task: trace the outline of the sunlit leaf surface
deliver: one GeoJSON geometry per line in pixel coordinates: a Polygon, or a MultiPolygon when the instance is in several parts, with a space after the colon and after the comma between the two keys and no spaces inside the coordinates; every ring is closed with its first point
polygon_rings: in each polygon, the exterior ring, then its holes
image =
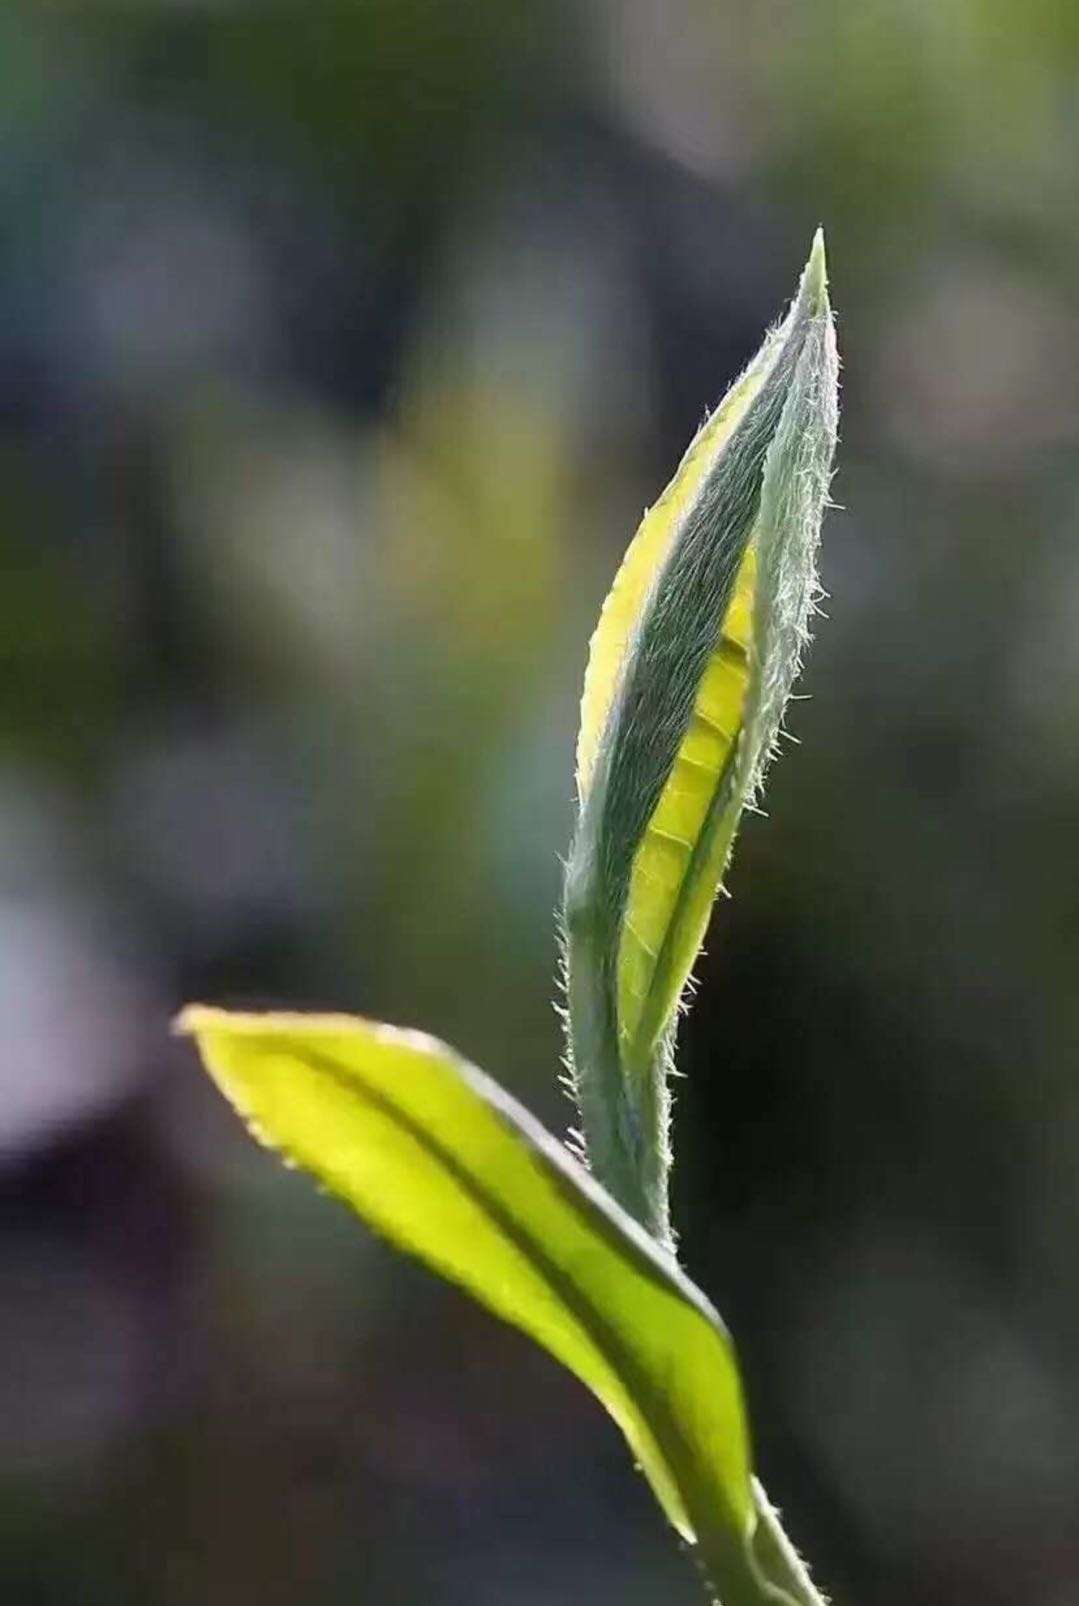
{"type": "Polygon", "coordinates": [[[669,1089],[675,1023],[744,808],[754,803],[777,741],[785,703],[800,665],[816,583],[815,556],[836,438],[837,364],[822,233],[818,232],[789,312],[696,438],[673,480],[637,532],[601,612],[586,673],[578,751],[579,818],[566,870],[563,910],[571,1069],[591,1164],[606,1186],[661,1241],[669,1241],[669,1089]]]}
{"type": "Polygon", "coordinates": [[[193,1006],[181,1015],[179,1029],[194,1035],[212,1077],[260,1139],[308,1170],[382,1235],[465,1289],[496,1314],[526,1332],[578,1377],[612,1414],[672,1524],[698,1551],[726,1603],[760,1598],[745,1547],[755,1521],[744,1410],[731,1341],[716,1313],[665,1252],[661,1251],[548,1134],[494,1082],[430,1038],[346,1016],[246,1015],[193,1006]]]}
{"type": "Polygon", "coordinates": [[[751,363],[700,427],[666,489],[645,515],[624,556],[592,636],[581,704],[581,718],[577,746],[577,783],[582,802],[591,783],[597,753],[621,673],[631,633],[641,613],[646,594],[655,581],[682,518],[731,433],[758,392],[783,335],[783,328],[773,331],[751,363]]]}
{"type": "MultiPolygon", "coordinates": [[[[622,1042],[634,1043],[658,966],[667,958],[673,933],[679,933],[678,909],[690,905],[698,888],[704,887],[699,913],[684,944],[691,961],[702,939],[716,885],[721,877],[742,805],[733,785],[734,753],[741,729],[749,676],[753,608],[757,571],[756,547],[751,543],[742,561],[716,647],[701,679],[688,725],[669,776],[633,860],[618,958],[618,1019],[622,1042]],[[719,810],[715,809],[717,794],[723,789],[719,810]]],[[[668,991],[677,995],[684,979],[680,973],[668,991]]],[[[667,1002],[656,1011],[661,1021],[667,1002]]]]}

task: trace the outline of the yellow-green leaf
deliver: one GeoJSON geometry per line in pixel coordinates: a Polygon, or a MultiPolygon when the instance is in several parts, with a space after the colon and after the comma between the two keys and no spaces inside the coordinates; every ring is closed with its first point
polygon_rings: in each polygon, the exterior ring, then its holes
{"type": "Polygon", "coordinates": [[[642,1036],[645,1045],[635,1051],[637,1060],[647,1062],[684,977],[679,975],[666,994],[660,992],[652,1010],[656,1024],[648,1031],[645,1014],[659,966],[676,930],[676,909],[698,893],[698,914],[683,945],[690,962],[698,949],[738,821],[742,801],[731,796],[700,851],[717,794],[743,727],[743,713],[750,682],[750,655],[757,572],[757,546],[752,540],[741,562],[716,645],[699,684],[690,719],[668,777],[633,858],[618,954],[617,988],[619,1032],[628,1064],[633,1065],[635,1045],[642,1036]]]}
{"type": "Polygon", "coordinates": [[[429,1037],[345,1016],[249,1015],[191,1006],[179,1018],[178,1029],[194,1036],[211,1075],[258,1138],[308,1170],[382,1235],[465,1289],[497,1315],[523,1330],[578,1377],[612,1415],[671,1522],[700,1558],[726,1606],[757,1606],[768,1595],[748,1551],[756,1520],[745,1413],[731,1339],[712,1307],[676,1265],[556,1142],[493,1081],[429,1037]]]}
{"type": "Polygon", "coordinates": [[[815,581],[815,555],[835,447],[837,364],[822,237],[818,232],[789,313],[689,451],[673,483],[639,530],[600,617],[586,678],[579,749],[580,816],[566,869],[564,918],[570,1059],[590,1160],[610,1192],[661,1240],[668,1240],[669,1078],[675,1021],[743,811],[758,793],[803,650],[815,581]]]}
{"type": "Polygon", "coordinates": [[[679,524],[736,425],[756,395],[779,348],[785,329],[781,327],[769,335],[757,355],[706,419],[689,446],[668,486],[644,517],[625,554],[603,606],[591,640],[585,676],[577,748],[577,784],[582,803],[592,779],[597,754],[625,660],[629,640],[642,611],[644,600],[666,557],[679,524]]]}

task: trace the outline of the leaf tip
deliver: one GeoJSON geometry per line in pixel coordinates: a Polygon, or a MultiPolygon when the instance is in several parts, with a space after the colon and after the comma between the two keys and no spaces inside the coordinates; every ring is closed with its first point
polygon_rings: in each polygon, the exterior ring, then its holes
{"type": "Polygon", "coordinates": [[[803,275],[801,290],[807,302],[811,315],[816,316],[827,313],[829,304],[827,290],[828,280],[825,241],[823,226],[818,226],[814,236],[809,257],[803,275]]]}
{"type": "Polygon", "coordinates": [[[200,1018],[204,1012],[205,1006],[189,1004],[185,1006],[174,1015],[170,1023],[170,1034],[175,1037],[195,1036],[200,1028],[200,1018]]]}
{"type": "Polygon", "coordinates": [[[197,1039],[206,1031],[225,1017],[226,1012],[218,1008],[201,1004],[187,1004],[174,1016],[170,1024],[171,1035],[178,1037],[192,1037],[197,1039]]]}

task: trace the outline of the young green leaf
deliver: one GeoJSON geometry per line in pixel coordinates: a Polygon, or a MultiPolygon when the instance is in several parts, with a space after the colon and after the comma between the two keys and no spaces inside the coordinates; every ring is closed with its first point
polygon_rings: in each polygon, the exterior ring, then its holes
{"type": "Polygon", "coordinates": [[[791,1597],[764,1581],[750,1548],[758,1520],[741,1388],[730,1338],[713,1308],[676,1265],[556,1142],[492,1080],[428,1037],[346,1016],[248,1015],[191,1006],[180,1016],[177,1029],[194,1036],[209,1072],[258,1138],[305,1168],[385,1237],[465,1289],[495,1314],[526,1332],[579,1378],[611,1413],[671,1523],[696,1552],[726,1606],[754,1606],[791,1597]]]}
{"type": "Polygon", "coordinates": [[[593,1169],[621,1202],[662,1240],[669,1239],[667,1208],[669,1069],[675,1020],[743,810],[758,792],[803,649],[815,582],[815,554],[835,444],[837,360],[826,283],[823,241],[819,233],[790,312],[697,436],[667,491],[641,524],[601,614],[586,676],[578,751],[579,823],[567,868],[564,913],[571,1068],[593,1169]]]}

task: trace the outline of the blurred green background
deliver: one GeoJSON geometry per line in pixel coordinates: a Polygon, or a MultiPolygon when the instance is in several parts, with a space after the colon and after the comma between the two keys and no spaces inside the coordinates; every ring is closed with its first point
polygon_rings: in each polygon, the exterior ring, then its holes
{"type": "Polygon", "coordinates": [[[1079,8],[1067,0],[353,0],[85,3],[0,10],[0,1134],[0,1591],[15,1606],[442,1606],[691,1605],[697,1588],[598,1409],[525,1342],[391,1254],[248,1142],[166,1026],[182,999],[350,1007],[446,1036],[561,1130],[552,914],[572,818],[572,749],[588,634],[625,542],[692,432],[791,292],[817,222],[826,224],[845,373],[843,443],[822,561],[829,598],[763,820],[747,820],[683,1040],[676,1201],[686,1264],[726,1313],[742,1348],[763,1475],[840,1603],[1079,1602],[1079,857],[1079,385],[1079,8]]]}

